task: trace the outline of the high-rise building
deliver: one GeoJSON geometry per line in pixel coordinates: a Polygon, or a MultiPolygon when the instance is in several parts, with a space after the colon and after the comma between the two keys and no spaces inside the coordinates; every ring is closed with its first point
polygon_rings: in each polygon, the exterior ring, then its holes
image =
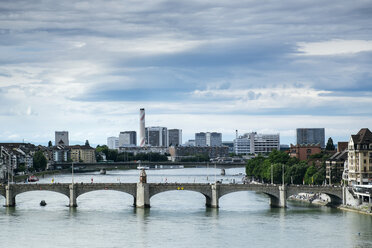
{"type": "Polygon", "coordinates": [[[320,144],[320,145],[323,149],[325,146],[325,129],[323,128],[297,128],[296,131],[297,144],[302,145],[320,144]]]}
{"type": "Polygon", "coordinates": [[[195,146],[206,146],[206,133],[202,132],[198,133],[195,133],[195,146]]]}
{"type": "Polygon", "coordinates": [[[221,133],[213,132],[207,132],[206,135],[206,145],[209,146],[222,146],[222,135],[221,133]]]}
{"type": "Polygon", "coordinates": [[[56,146],[59,145],[69,146],[69,140],[68,131],[55,131],[55,144],[56,146]]]}
{"type": "Polygon", "coordinates": [[[169,146],[177,146],[182,144],[182,130],[180,129],[168,129],[168,142],[169,146]]]}
{"type": "Polygon", "coordinates": [[[119,137],[108,137],[107,140],[107,145],[109,149],[118,149],[119,147],[119,137]]]}
{"type": "Polygon", "coordinates": [[[198,146],[222,146],[222,135],[221,133],[213,132],[209,132],[203,133],[205,132],[201,132],[199,133],[195,133],[195,145],[198,146]]]}
{"type": "Polygon", "coordinates": [[[135,131],[126,131],[124,132],[120,132],[119,137],[119,147],[128,146],[136,146],[137,144],[137,135],[135,131]]]}
{"type": "Polygon", "coordinates": [[[234,139],[234,150],[235,154],[251,154],[264,153],[268,153],[275,149],[276,150],[280,150],[280,135],[278,134],[258,134],[255,132],[251,132],[253,133],[247,133],[242,136],[237,137],[239,138],[234,139]]]}
{"type": "Polygon", "coordinates": [[[146,127],[145,130],[146,145],[153,146],[161,147],[165,147],[168,146],[168,135],[167,128],[165,127],[146,127]]]}

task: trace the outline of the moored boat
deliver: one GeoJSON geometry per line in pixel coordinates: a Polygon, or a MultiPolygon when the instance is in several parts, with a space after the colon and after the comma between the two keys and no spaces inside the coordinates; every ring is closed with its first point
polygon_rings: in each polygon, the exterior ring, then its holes
{"type": "Polygon", "coordinates": [[[33,175],[28,177],[28,182],[36,182],[40,180],[35,176],[33,175]]]}

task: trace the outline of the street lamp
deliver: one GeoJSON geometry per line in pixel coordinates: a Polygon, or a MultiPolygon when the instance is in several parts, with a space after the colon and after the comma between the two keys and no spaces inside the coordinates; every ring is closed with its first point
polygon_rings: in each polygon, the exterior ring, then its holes
{"type": "Polygon", "coordinates": [[[74,162],[72,162],[72,186],[74,183],[74,162]]]}
{"type": "Polygon", "coordinates": [[[282,164],[282,184],[284,187],[284,164],[282,164]]]}
{"type": "Polygon", "coordinates": [[[271,164],[271,184],[273,184],[273,164],[271,164]]]}

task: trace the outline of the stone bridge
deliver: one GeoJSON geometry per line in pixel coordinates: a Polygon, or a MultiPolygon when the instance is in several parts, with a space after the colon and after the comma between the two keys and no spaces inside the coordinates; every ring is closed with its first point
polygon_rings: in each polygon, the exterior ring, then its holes
{"type": "Polygon", "coordinates": [[[301,185],[292,185],[286,186],[270,184],[209,184],[187,183],[143,183],[100,183],[84,184],[80,183],[70,184],[65,183],[47,184],[12,184],[4,186],[0,186],[0,194],[6,198],[6,202],[5,206],[10,207],[15,206],[16,202],[16,196],[22,193],[32,191],[51,191],[63,194],[69,198],[69,207],[77,207],[77,197],[88,192],[100,190],[111,190],[124,192],[133,196],[134,202],[134,206],[139,207],[150,207],[150,201],[151,197],[162,192],[179,190],[199,192],[206,197],[206,207],[218,208],[219,204],[219,199],[223,196],[230,193],[242,191],[253,191],[266,194],[270,199],[270,205],[273,207],[286,207],[287,197],[301,193],[318,193],[327,194],[331,200],[331,204],[341,204],[344,198],[344,189],[340,187],[329,187],[301,185]]]}

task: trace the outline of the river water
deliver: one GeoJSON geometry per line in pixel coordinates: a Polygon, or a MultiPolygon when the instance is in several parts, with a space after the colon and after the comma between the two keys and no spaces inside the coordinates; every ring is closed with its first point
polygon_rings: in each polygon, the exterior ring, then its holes
{"type": "MultiPolygon", "coordinates": [[[[268,196],[252,192],[239,192],[226,195],[221,198],[219,210],[205,208],[205,197],[197,192],[181,191],[165,192],[151,197],[151,209],[137,209],[133,207],[133,197],[125,193],[113,191],[95,191],[79,196],[77,200],[78,206],[75,210],[68,207],[68,200],[66,196],[53,192],[41,191],[23,193],[16,197],[16,208],[0,208],[0,247],[135,247],[160,247],[164,248],[187,247],[330,247],[372,247],[372,217],[360,214],[295,202],[288,202],[288,209],[270,208],[268,196]],[[48,205],[42,208],[39,204],[44,199],[48,205]]],[[[212,182],[223,179],[223,183],[233,181],[240,182],[245,168],[226,169],[226,176],[219,175],[220,170],[212,168],[189,168],[185,169],[147,170],[148,182],[204,182],[212,182]]],[[[125,171],[108,171],[106,176],[95,173],[74,174],[75,182],[91,183],[92,177],[94,182],[138,182],[139,170],[127,170],[125,171]]],[[[61,183],[71,182],[71,175],[55,175],[54,180],[61,183]]],[[[42,178],[38,183],[51,183],[53,176],[42,178]]],[[[1,197],[0,204],[3,205],[5,200],[1,197]]]]}

